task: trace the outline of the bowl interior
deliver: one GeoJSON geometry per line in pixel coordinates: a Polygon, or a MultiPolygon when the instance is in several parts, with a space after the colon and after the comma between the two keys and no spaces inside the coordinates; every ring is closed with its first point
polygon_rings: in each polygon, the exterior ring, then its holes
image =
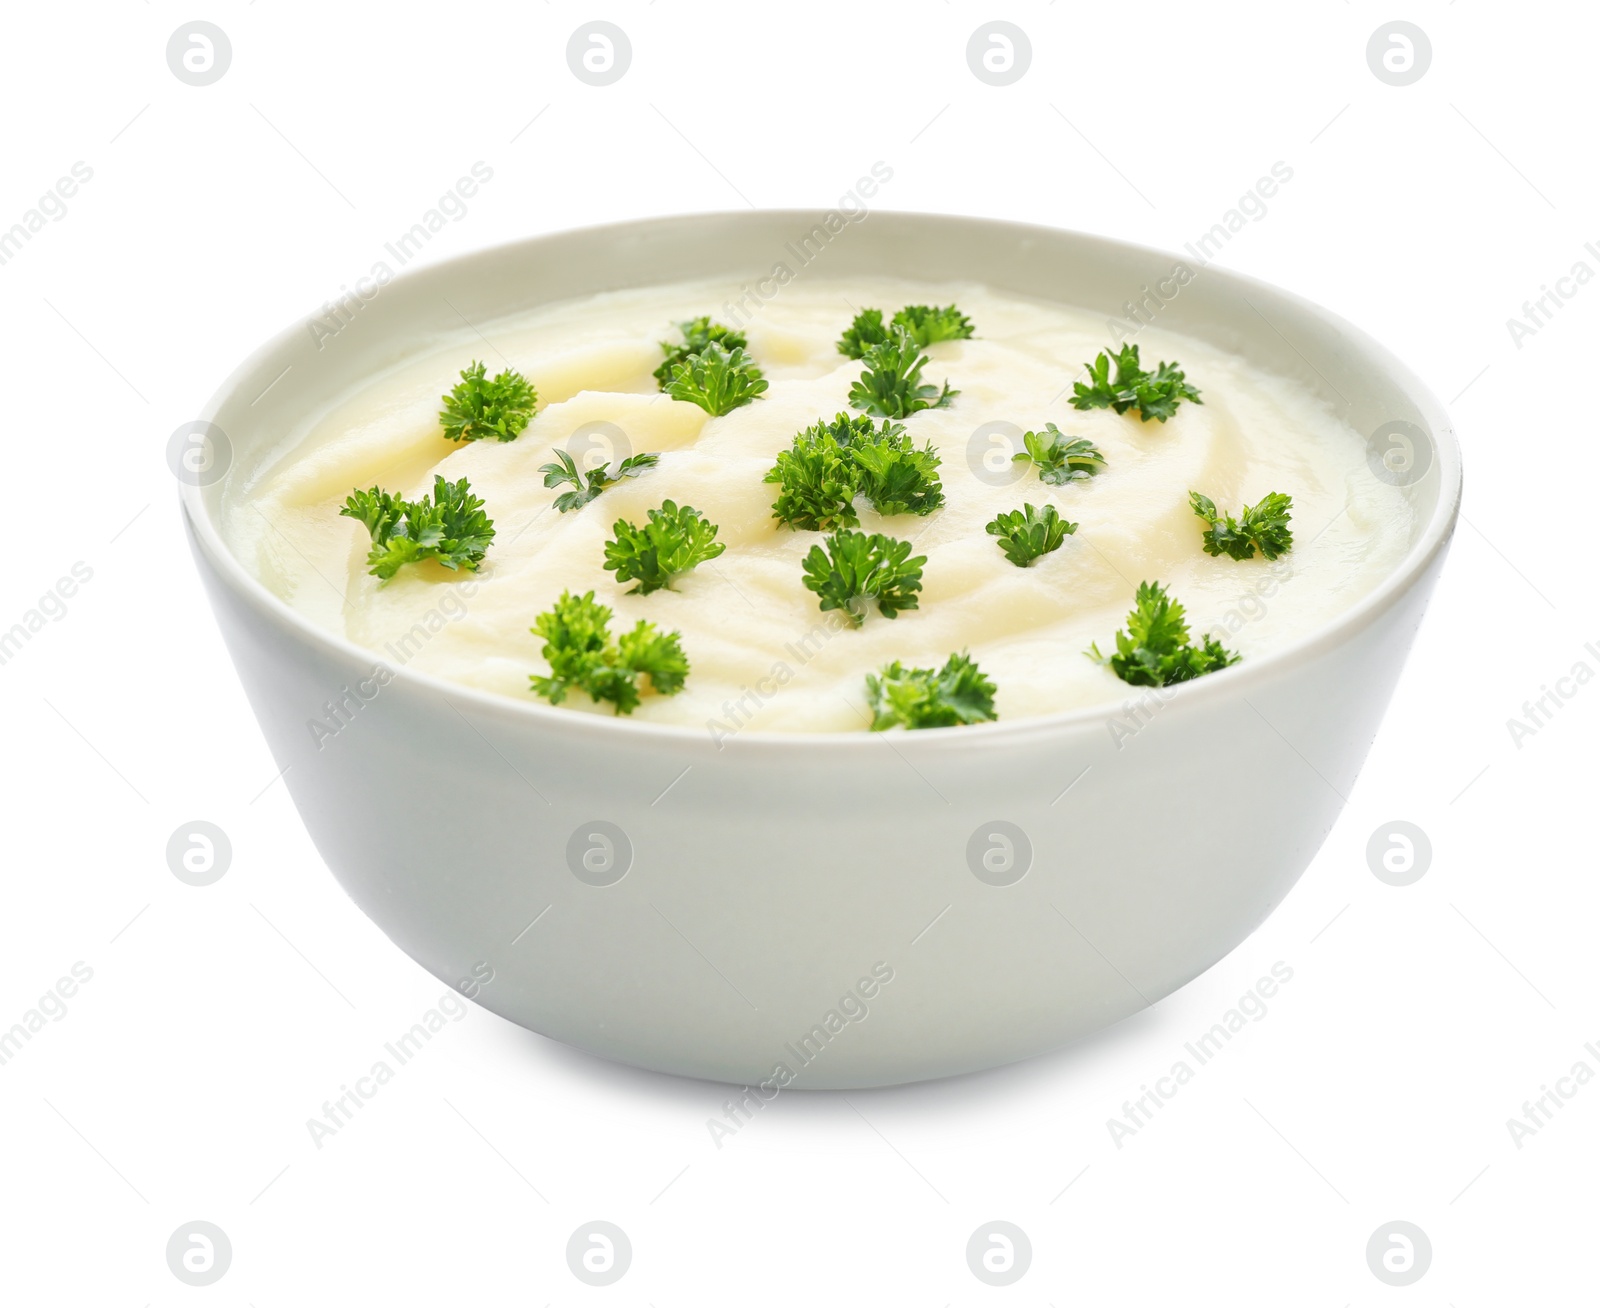
{"type": "Polygon", "coordinates": [[[241,492],[285,440],[315,414],[354,388],[420,351],[453,341],[540,304],[602,292],[701,279],[745,279],[759,296],[780,277],[883,275],[926,281],[976,281],[1016,295],[1064,302],[1107,314],[1107,345],[1136,326],[1129,309],[1137,301],[1160,328],[1188,333],[1303,383],[1368,440],[1368,462],[1375,474],[1401,487],[1416,509],[1411,549],[1396,571],[1358,604],[1303,641],[1253,663],[1272,663],[1373,616],[1419,575],[1452,529],[1460,486],[1459,454],[1445,410],[1409,370],[1367,335],[1316,305],[1262,282],[1184,257],[1075,232],[975,218],[884,212],[846,216],[798,211],[760,211],[680,216],[565,232],[484,250],[398,276],[381,286],[369,280],[335,339],[319,339],[306,320],[289,327],[248,359],[213,396],[200,417],[222,431],[224,475],[184,479],[183,495],[198,537],[229,580],[318,642],[345,643],[315,628],[249,576],[229,553],[218,528],[224,503],[241,492]]]}

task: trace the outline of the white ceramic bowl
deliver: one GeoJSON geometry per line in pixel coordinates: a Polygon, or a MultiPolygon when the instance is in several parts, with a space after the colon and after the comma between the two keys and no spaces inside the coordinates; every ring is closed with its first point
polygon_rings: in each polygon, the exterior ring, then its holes
{"type": "MultiPolygon", "coordinates": [[[[1146,699],[1148,723],[1121,748],[1108,724],[1126,711],[1118,704],[987,726],[883,735],[739,735],[718,749],[705,732],[582,714],[483,693],[400,667],[374,677],[376,655],[318,629],[263,588],[227,550],[217,526],[223,490],[306,413],[420,346],[543,302],[606,290],[730,275],[763,278],[818,221],[814,213],[753,211],[653,220],[542,237],[434,265],[385,285],[324,348],[298,323],[247,360],[201,414],[217,428],[182,493],[195,554],[226,642],[285,782],[318,849],[353,900],[410,956],[497,1013],[545,1035],[625,1063],[753,1086],[856,1087],[904,1082],[985,1068],[1053,1049],[1142,1008],[1195,977],[1237,946],[1288,892],[1331,829],[1377,729],[1447,548],[1460,500],[1459,454],[1444,410],[1409,371],[1367,336],[1310,303],[1237,274],[1207,267],[1161,310],[1160,324],[1236,350],[1325,394],[1371,442],[1373,473],[1405,485],[1417,508],[1417,535],[1401,566],[1360,603],[1294,646],[1146,699]],[[329,699],[349,692],[351,724],[319,747],[307,724],[329,699]]],[[[1173,256],[1072,232],[966,218],[877,212],[832,236],[818,260],[822,275],[962,279],[1114,313],[1179,262],[1173,256]]]]}

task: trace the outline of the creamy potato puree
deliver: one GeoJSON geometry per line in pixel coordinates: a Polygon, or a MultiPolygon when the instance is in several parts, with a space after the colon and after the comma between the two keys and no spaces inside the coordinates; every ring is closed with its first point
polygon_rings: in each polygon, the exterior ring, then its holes
{"type": "MultiPolygon", "coordinates": [[[[679,633],[693,670],[678,696],[646,695],[634,718],[714,730],[851,731],[867,727],[864,674],[892,660],[932,667],[966,647],[995,683],[1001,722],[1140,694],[1083,655],[1092,640],[1110,650],[1142,580],[1163,581],[1188,610],[1193,635],[1212,630],[1247,662],[1313,631],[1356,602],[1397,565],[1410,544],[1414,516],[1402,492],[1370,474],[1361,437],[1300,385],[1191,338],[1148,328],[1137,338],[1146,367],[1175,360],[1204,397],[1165,423],[1070,407],[1071,381],[1108,341],[1104,319],[1087,311],[999,294],[978,285],[818,280],[788,285],[743,328],[771,386],[763,397],[720,418],[659,393],[651,374],[680,321],[705,313],[726,323],[734,284],[682,285],[616,293],[550,306],[427,349],[312,418],[227,497],[229,544],[267,586],[318,624],[373,651],[375,657],[535,704],[528,675],[548,671],[530,623],[565,590],[592,591],[614,610],[613,634],[642,618],[679,633]],[[862,364],[838,354],[834,344],[858,308],[953,303],[973,320],[976,338],[932,345],[924,379],[959,389],[951,407],[911,415],[907,431],[938,449],[946,506],[927,517],[882,517],[860,500],[861,530],[911,539],[926,561],[920,609],[848,629],[802,585],[802,557],[822,535],[779,525],[770,514],[779,487],[762,479],[799,429],[840,412],[862,364]],[[434,474],[469,479],[498,530],[479,573],[451,573],[432,563],[408,566],[384,586],[366,572],[367,530],[338,511],[351,489],[376,485],[411,498],[430,489],[434,474]],[[603,545],[618,517],[639,523],[666,498],[694,505],[718,525],[727,552],[651,595],[630,595],[603,567],[603,545]],[[539,411],[518,440],[452,444],[439,431],[440,400],[474,357],[495,373],[511,365],[537,386],[539,411]],[[1092,439],[1108,466],[1090,480],[1048,487],[1030,464],[1016,482],[994,485],[974,473],[970,458],[998,448],[973,432],[995,420],[1092,439]],[[660,452],[660,466],[613,487],[578,512],[557,514],[539,468],[581,428],[600,421],[623,432],[626,453],[660,452]],[[1273,490],[1293,496],[1294,549],[1275,563],[1207,557],[1187,493],[1193,488],[1233,515],[1273,490]],[[1051,505],[1080,528],[1060,548],[1023,569],[1007,561],[985,523],[1024,504],[1051,505]]],[[[575,692],[563,707],[610,713],[575,692]]]]}

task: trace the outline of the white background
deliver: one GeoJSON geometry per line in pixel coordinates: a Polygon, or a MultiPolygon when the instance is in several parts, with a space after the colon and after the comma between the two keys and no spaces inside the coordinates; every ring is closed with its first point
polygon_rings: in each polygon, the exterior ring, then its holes
{"type": "Polygon", "coordinates": [[[0,672],[6,763],[0,1029],[82,960],[94,977],[1,1071],[0,1300],[8,1304],[983,1304],[1502,1304],[1593,1302],[1600,1082],[1588,1084],[1519,1149],[1505,1124],[1600,1041],[1593,804],[1595,687],[1518,748],[1505,722],[1600,642],[1593,578],[1600,285],[1589,284],[1519,349],[1505,323],[1600,241],[1592,56],[1600,24],[1578,6],[1455,4],[690,4],[364,5],[151,3],[9,7],[0,46],[0,230],[81,159],[94,177],[0,272],[8,480],[0,627],[8,627],[79,560],[94,577],[0,672]],[[706,1130],[725,1089],[601,1064],[472,1008],[320,1151],[304,1125],[442,993],[346,900],[308,842],[249,713],[185,553],[164,442],[254,345],[339,294],[477,160],[495,174],[425,258],[594,221],[748,205],[828,207],[877,159],[894,168],[882,206],[992,215],[1090,230],[1175,249],[1197,238],[1279,159],[1295,176],[1220,258],[1344,313],[1392,347],[1453,407],[1467,455],[1466,521],[1393,706],[1341,823],[1280,911],[1230,958],[1155,1008],[1052,1058],[948,1082],[879,1092],[786,1094],[718,1149],[706,1130]],[[1280,959],[1294,976],[1255,1022],[1120,1150],[1105,1124],[1280,959]],[[967,1270],[966,1239],[989,1219],[1014,1221],[1032,1239],[1032,1267],[1012,1288],[988,1289],[967,1270]],[[232,1267],[209,1289],[179,1284],[164,1257],[169,1234],[193,1218],[217,1223],[232,1240],[232,1267]],[[564,1259],[568,1235],[596,1217],[629,1233],[633,1266],[607,1290],[580,1285],[564,1259]],[[229,833],[234,861],[216,885],[193,889],[167,870],[168,834],[198,817],[229,833]],[[565,64],[567,36],[596,17],[628,32],[634,62],[612,87],[582,85],[565,64]],[[1034,49],[1026,77],[995,89],[968,71],[967,38],[994,17],[1022,26],[1034,49]],[[164,57],[173,29],[201,17],[227,31],[233,62],[213,86],[185,86],[164,57]],[[1410,1288],[1384,1286],[1367,1267],[1367,1237],[1399,1218],[1430,1236],[1432,1267],[1410,1288]],[[1368,36],[1396,17],[1427,31],[1433,64],[1413,86],[1389,87],[1368,69],[1368,36]],[[1368,870],[1368,836],[1398,817],[1432,837],[1428,874],[1396,889],[1368,870]]]}

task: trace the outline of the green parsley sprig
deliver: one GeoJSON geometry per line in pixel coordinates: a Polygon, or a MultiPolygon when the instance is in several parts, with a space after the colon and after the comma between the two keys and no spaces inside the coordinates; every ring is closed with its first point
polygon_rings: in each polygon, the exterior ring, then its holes
{"type": "Polygon", "coordinates": [[[825,537],[820,545],[813,545],[803,561],[803,585],[819,596],[821,611],[841,610],[855,627],[861,626],[870,605],[875,603],[883,617],[894,619],[901,610],[917,609],[925,556],[911,556],[912,543],[875,533],[870,535],[842,528],[825,537]]]}
{"type": "Polygon", "coordinates": [[[1087,438],[1069,438],[1052,422],[1047,422],[1043,431],[1028,431],[1023,433],[1024,451],[1013,456],[1013,462],[1030,462],[1037,466],[1039,481],[1051,485],[1063,485],[1076,480],[1086,480],[1104,469],[1107,461],[1101,451],[1087,438]]]}
{"type": "Polygon", "coordinates": [[[496,533],[492,522],[484,512],[484,501],[472,494],[466,477],[453,484],[436,474],[433,491],[412,502],[376,487],[352,492],[339,514],[364,523],[373,543],[367,559],[369,573],[387,583],[404,564],[432,559],[450,570],[476,571],[496,533]]]}
{"type": "Polygon", "coordinates": [[[712,321],[707,315],[676,324],[683,338],[681,342],[665,341],[659,342],[665,357],[653,374],[660,390],[667,391],[675,367],[703,351],[708,344],[715,343],[727,351],[747,347],[747,339],[743,333],[712,321]]]}
{"type": "Polygon", "coordinates": [[[1040,513],[1030,504],[1025,504],[1023,510],[1000,514],[986,525],[985,531],[997,538],[997,544],[1009,560],[1018,567],[1026,567],[1036,559],[1061,547],[1066,536],[1075,532],[1078,524],[1062,519],[1053,505],[1046,505],[1040,513]]]}
{"type": "Polygon", "coordinates": [[[642,621],[613,641],[607,628],[613,611],[596,601],[592,591],[580,596],[565,591],[549,612],[538,615],[531,630],[546,640],[541,652],[551,668],[549,676],[531,675],[531,689],[554,705],[561,703],[572,689],[580,690],[596,702],[611,702],[615,714],[631,714],[641,701],[641,677],[647,678],[651,687],[657,694],[674,695],[682,690],[691,666],[679,645],[679,632],[660,633],[653,623],[642,621]]]}
{"type": "Polygon", "coordinates": [[[896,726],[914,729],[954,726],[997,720],[993,704],[996,686],[979,668],[966,651],[951,655],[941,669],[903,667],[897,660],[866,676],[868,702],[873,714],[872,731],[884,731],[896,726]]]}
{"type": "Polygon", "coordinates": [[[673,365],[666,391],[673,399],[697,404],[713,416],[722,416],[752,401],[768,389],[768,383],[757,365],[747,357],[742,347],[735,347],[729,352],[713,340],[697,353],[673,365]]]}
{"type": "Polygon", "coordinates": [[[509,368],[488,380],[484,363],[475,361],[460,373],[461,381],[446,395],[440,397],[443,407],[439,416],[444,435],[453,441],[467,441],[493,437],[503,441],[512,441],[526,429],[533,416],[537,401],[536,390],[521,373],[509,368]]]}
{"type": "Polygon", "coordinates": [[[916,340],[903,328],[895,328],[888,340],[867,349],[863,355],[864,371],[851,387],[847,399],[851,407],[879,417],[901,419],[924,409],[948,406],[956,394],[946,381],[943,388],[921,381],[922,369],[929,361],[916,340]]]}
{"type": "Polygon", "coordinates": [[[637,583],[628,593],[646,594],[669,587],[675,579],[698,565],[722,554],[726,546],[715,541],[718,529],[695,508],[666,500],[659,509],[648,510],[648,521],[642,528],[620,518],[613,526],[613,538],[605,543],[605,570],[615,572],[618,584],[637,583]]]}
{"type": "Polygon", "coordinates": [[[1144,371],[1140,363],[1138,345],[1129,343],[1113,354],[1101,350],[1093,363],[1086,364],[1091,380],[1089,384],[1075,381],[1072,405],[1082,411],[1109,407],[1120,415],[1135,407],[1142,422],[1154,419],[1163,423],[1173,416],[1180,402],[1187,400],[1197,404],[1202,403],[1199,391],[1186,381],[1184,371],[1174,363],[1161,362],[1155,372],[1144,371]],[[1110,375],[1113,362],[1116,368],[1115,376],[1110,375]]]}
{"type": "Polygon", "coordinates": [[[942,461],[930,443],[921,448],[916,447],[910,435],[903,430],[890,430],[892,425],[886,420],[883,429],[870,440],[853,446],[851,453],[859,473],[861,493],[879,514],[886,516],[905,514],[927,516],[945,503],[937,470],[942,461]]]}
{"type": "Polygon", "coordinates": [[[764,480],[782,486],[772,516],[796,529],[822,530],[859,525],[854,499],[863,495],[879,513],[889,516],[905,513],[926,516],[945,503],[937,470],[942,462],[930,443],[918,449],[901,424],[885,420],[877,427],[869,416],[840,413],[831,421],[821,421],[797,434],[789,450],[782,451],[764,480]]]}
{"type": "Polygon", "coordinates": [[[1202,493],[1191,491],[1189,498],[1194,511],[1206,524],[1202,532],[1203,547],[1208,555],[1215,557],[1225,554],[1238,561],[1253,558],[1257,550],[1268,560],[1275,560],[1291,548],[1294,539],[1289,524],[1293,498],[1283,493],[1271,492],[1255,505],[1243,507],[1238,519],[1220,515],[1213,501],[1202,493]]]}
{"type": "Polygon", "coordinates": [[[872,347],[881,344],[889,339],[889,329],[884,322],[882,309],[866,308],[857,313],[851,323],[836,343],[836,348],[840,354],[852,359],[859,359],[872,347]]]}
{"type": "Polygon", "coordinates": [[[840,413],[832,423],[821,421],[795,435],[791,448],[781,451],[764,481],[782,487],[772,506],[772,516],[793,528],[820,531],[860,524],[854,503],[860,489],[859,471],[851,450],[859,432],[870,433],[875,428],[871,418],[840,413]]]}
{"type": "Polygon", "coordinates": [[[1116,632],[1116,652],[1105,657],[1093,643],[1086,654],[1095,661],[1109,666],[1119,678],[1131,685],[1159,687],[1184,682],[1239,662],[1240,656],[1224,648],[1214,637],[1208,635],[1198,647],[1191,642],[1183,605],[1170,598],[1164,585],[1145,581],[1137,588],[1135,608],[1128,614],[1126,630],[1116,632]]]}
{"type": "Polygon", "coordinates": [[[948,340],[971,339],[975,330],[970,319],[952,304],[944,307],[921,305],[907,305],[894,315],[891,325],[903,327],[921,347],[948,340]]]}
{"type": "Polygon", "coordinates": [[[583,507],[611,486],[658,465],[660,456],[652,452],[630,456],[621,461],[613,473],[608,462],[580,473],[570,454],[563,450],[554,450],[555,461],[542,466],[540,471],[544,473],[544,485],[549,489],[568,483],[574,488],[558,496],[554,502],[556,509],[563,514],[583,507]]]}
{"type": "Polygon", "coordinates": [[[943,308],[925,305],[909,305],[896,312],[888,325],[884,323],[882,310],[871,308],[860,311],[835,345],[838,352],[852,359],[862,358],[867,349],[890,340],[894,326],[903,328],[921,348],[945,340],[972,338],[974,329],[970,319],[952,304],[943,308]]]}

